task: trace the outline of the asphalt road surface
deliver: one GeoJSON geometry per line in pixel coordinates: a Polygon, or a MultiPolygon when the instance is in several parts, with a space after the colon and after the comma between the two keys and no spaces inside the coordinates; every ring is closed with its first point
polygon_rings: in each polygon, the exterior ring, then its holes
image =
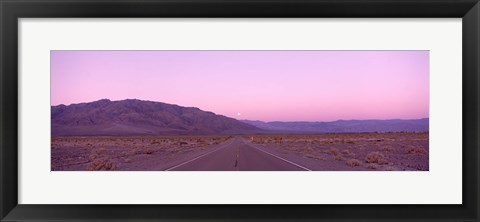
{"type": "Polygon", "coordinates": [[[250,143],[241,137],[236,137],[229,141],[228,141],[214,150],[181,163],[167,169],[167,171],[304,171],[308,169],[298,164],[282,158],[265,150],[263,150],[250,143]]]}

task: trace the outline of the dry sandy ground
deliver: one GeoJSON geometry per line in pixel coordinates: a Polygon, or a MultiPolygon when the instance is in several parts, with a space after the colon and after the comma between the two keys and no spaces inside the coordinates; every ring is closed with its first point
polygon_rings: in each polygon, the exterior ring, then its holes
{"type": "Polygon", "coordinates": [[[51,145],[51,171],[73,171],[96,170],[118,170],[122,171],[135,170],[141,171],[146,170],[164,170],[185,160],[205,153],[231,138],[228,136],[147,136],[143,137],[75,137],[53,138],[51,145]]]}
{"type": "Polygon", "coordinates": [[[246,137],[250,142],[258,147],[313,170],[335,171],[336,170],[349,171],[366,170],[389,171],[429,171],[429,133],[358,133],[356,134],[328,134],[306,135],[257,135],[246,137]]]}
{"type": "MultiPolygon", "coordinates": [[[[243,136],[242,141],[256,148],[315,171],[352,171],[365,170],[388,171],[429,171],[429,150],[428,133],[359,133],[357,134],[327,134],[305,135],[263,135],[243,136]]],[[[51,146],[51,170],[56,171],[114,170],[124,171],[135,170],[140,171],[165,170],[201,156],[207,161],[198,158],[197,162],[208,162],[208,157],[225,151],[233,142],[239,140],[229,136],[140,136],[138,137],[75,137],[53,138],[51,146]]],[[[243,161],[262,161],[261,157],[255,158],[250,156],[243,161]]]]}

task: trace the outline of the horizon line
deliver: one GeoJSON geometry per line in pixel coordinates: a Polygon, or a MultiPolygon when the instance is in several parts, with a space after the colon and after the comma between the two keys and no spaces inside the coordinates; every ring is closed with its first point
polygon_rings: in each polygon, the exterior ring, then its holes
{"type": "Polygon", "coordinates": [[[167,103],[159,101],[146,100],[138,99],[134,98],[134,99],[130,98],[119,100],[113,100],[106,98],[102,98],[104,99],[94,100],[96,101],[86,102],[72,103],[67,105],[63,104],[54,105],[50,105],[51,107],[60,106],[67,106],[83,104],[97,102],[104,100],[108,100],[110,102],[117,102],[129,100],[136,100],[140,101],[147,102],[161,103],[171,105],[187,108],[195,108],[200,110],[204,112],[209,112],[222,116],[240,121],[265,122],[263,123],[282,122],[299,122],[320,123],[324,123],[342,121],[377,121],[400,120],[405,121],[412,120],[416,120],[429,119],[429,117],[415,118],[410,118],[406,119],[402,118],[377,119],[340,119],[328,121],[322,121],[318,120],[312,121],[304,121],[300,120],[290,121],[281,121],[277,120],[273,121],[266,121],[255,119],[257,120],[245,119],[238,119],[221,114],[216,113],[212,111],[209,111],[201,109],[197,107],[189,106],[184,106],[176,104],[171,103],[167,103]]]}

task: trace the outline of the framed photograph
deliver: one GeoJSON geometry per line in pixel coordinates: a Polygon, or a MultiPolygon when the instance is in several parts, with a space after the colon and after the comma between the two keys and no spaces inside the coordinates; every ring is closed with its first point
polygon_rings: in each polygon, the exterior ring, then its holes
{"type": "Polygon", "coordinates": [[[0,156],[0,213],[1,221],[96,221],[100,220],[217,221],[357,221],[374,220],[397,221],[478,221],[479,125],[479,1],[401,1],[285,0],[263,1],[185,1],[181,0],[115,1],[68,0],[60,1],[6,1],[1,2],[1,34],[0,156]]]}

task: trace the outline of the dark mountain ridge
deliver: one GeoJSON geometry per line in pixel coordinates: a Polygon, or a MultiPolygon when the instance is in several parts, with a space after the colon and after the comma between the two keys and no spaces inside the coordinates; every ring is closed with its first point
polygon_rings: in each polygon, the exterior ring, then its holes
{"type": "Polygon", "coordinates": [[[145,101],[134,99],[129,99],[117,101],[111,101],[107,99],[103,99],[94,102],[65,105],[51,106],[51,112],[52,136],[103,136],[126,135],[213,135],[254,133],[263,131],[256,127],[239,121],[238,120],[198,109],[193,107],[185,107],[159,102],[145,101]]]}
{"type": "Polygon", "coordinates": [[[233,135],[287,133],[297,134],[306,133],[350,133],[373,132],[429,132],[429,118],[409,120],[394,119],[390,120],[341,120],[329,122],[270,122],[243,120],[241,121],[193,107],[184,107],[160,102],[146,101],[131,99],[116,101],[111,101],[106,98],[95,102],[51,106],[51,136],[117,136],[140,135],[233,135]]]}

